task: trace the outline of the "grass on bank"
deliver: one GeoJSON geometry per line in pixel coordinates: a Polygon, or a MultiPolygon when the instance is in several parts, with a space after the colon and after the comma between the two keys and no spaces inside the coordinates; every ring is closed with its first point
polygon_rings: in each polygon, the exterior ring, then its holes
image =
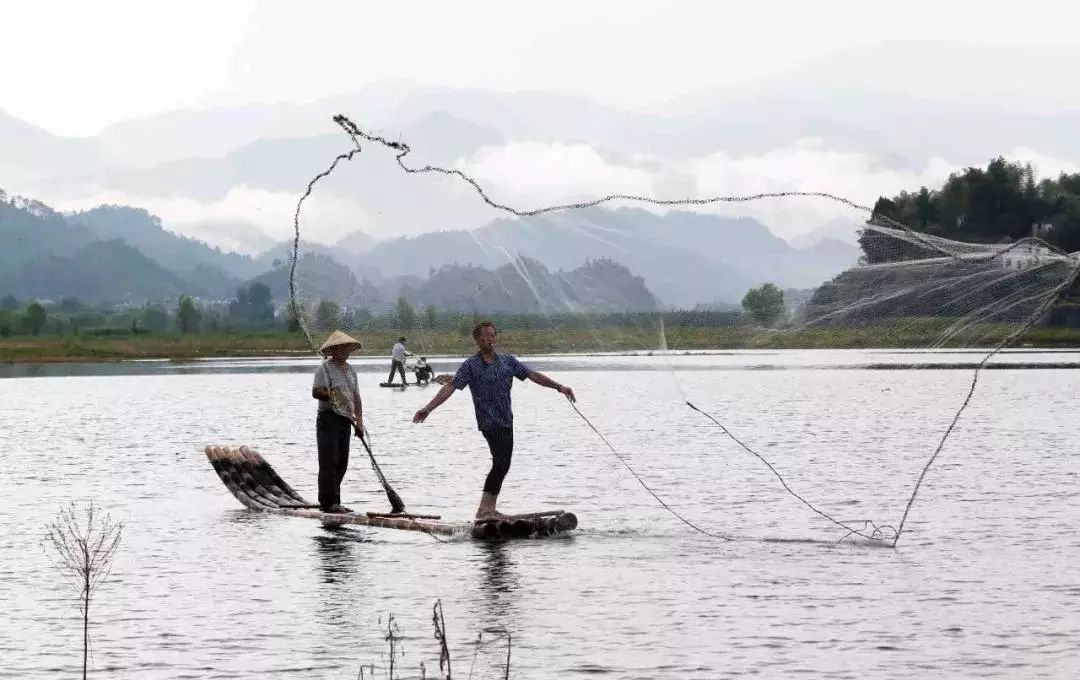
{"type": "MultiPolygon", "coordinates": [[[[928,339],[935,337],[936,328],[916,323],[891,328],[806,328],[794,330],[772,330],[743,326],[668,328],[663,339],[657,328],[635,326],[582,329],[563,329],[501,330],[500,345],[518,354],[584,353],[671,350],[902,348],[926,347],[928,339]]],[[[135,359],[169,359],[178,360],[235,356],[295,356],[313,353],[304,335],[282,331],[205,334],[148,334],[96,336],[18,336],[0,339],[0,363],[120,361],[135,359]]],[[[358,356],[388,356],[395,340],[403,334],[409,337],[409,349],[420,355],[464,355],[475,349],[470,336],[459,331],[418,331],[406,332],[382,330],[358,333],[364,345],[358,356]]],[[[1037,328],[1029,330],[1016,344],[1038,347],[1080,347],[1080,329],[1037,328]]],[[[990,346],[1005,334],[990,334],[982,341],[960,338],[948,346],[990,346]]]]}

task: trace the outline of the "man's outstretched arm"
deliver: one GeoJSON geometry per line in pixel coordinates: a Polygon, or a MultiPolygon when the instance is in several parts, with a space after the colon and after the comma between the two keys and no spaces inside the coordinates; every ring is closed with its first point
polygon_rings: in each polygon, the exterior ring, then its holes
{"type": "Polygon", "coordinates": [[[539,385],[557,390],[561,394],[565,395],[571,402],[575,402],[576,398],[573,390],[569,386],[563,385],[551,379],[545,375],[537,371],[531,371],[528,376],[528,379],[539,385]]]}
{"type": "Polygon", "coordinates": [[[416,412],[413,418],[413,423],[422,423],[430,414],[434,410],[448,399],[452,395],[455,390],[454,384],[448,381],[427,405],[416,412]]]}

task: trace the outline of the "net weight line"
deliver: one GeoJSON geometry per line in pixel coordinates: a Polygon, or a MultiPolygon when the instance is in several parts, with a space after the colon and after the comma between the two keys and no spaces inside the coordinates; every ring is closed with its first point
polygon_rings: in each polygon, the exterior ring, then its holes
{"type": "Polygon", "coordinates": [[[731,537],[711,532],[699,527],[683,516],[660,497],[630,465],[608,440],[580,410],[574,402],[570,402],[571,407],[581,418],[597,435],[638,482],[663,508],[692,529],[704,535],[717,539],[729,541],[733,540],[731,537]]]}
{"type": "Polygon", "coordinates": [[[819,509],[793,490],[770,462],[735,436],[729,429],[711,415],[687,400],[686,405],[691,409],[706,417],[719,427],[730,438],[745,450],[759,459],[776,477],[785,490],[815,513],[849,532],[841,541],[852,535],[856,535],[869,540],[880,540],[887,537],[884,531],[891,530],[893,537],[898,536],[897,530],[891,526],[885,525],[880,527],[869,520],[865,520],[863,529],[857,529],[833,517],[819,509]],[[873,528],[869,534],[864,532],[867,527],[873,528]]]}
{"type": "MultiPolygon", "coordinates": [[[[294,239],[289,281],[291,304],[310,345],[315,346],[296,295],[295,270],[299,254],[300,219],[303,203],[311,194],[316,183],[333,172],[341,161],[349,161],[363,150],[361,139],[395,152],[396,164],[407,174],[437,174],[454,177],[470,185],[483,202],[492,208],[519,217],[527,217],[594,207],[617,201],[629,201],[659,206],[702,206],[726,203],[741,203],[780,198],[815,198],[829,200],[869,214],[868,222],[900,230],[923,247],[954,259],[962,259],[908,226],[877,213],[869,207],[832,193],[809,191],[789,191],[696,198],[664,199],[641,195],[614,193],[590,200],[522,210],[493,200],[476,179],[458,169],[429,165],[410,167],[404,160],[412,149],[405,143],[365,132],[345,115],[338,114],[333,119],[349,136],[355,147],[349,152],[337,155],[330,166],[312,179],[298,202],[294,216],[294,239]]],[[[886,531],[892,531],[891,547],[896,547],[911,509],[927,473],[934,463],[974,395],[980,372],[990,359],[1029,330],[1062,292],[1071,286],[1080,274],[1080,258],[1071,257],[1072,271],[1042,302],[1019,329],[991,348],[974,369],[968,393],[917,479],[898,527],[878,526],[867,519],[861,531],[836,519],[817,508],[791,489],[781,475],[767,460],[744,444],[716,419],[687,400],[686,405],[718,425],[725,435],[763,462],[778,479],[785,491],[822,517],[848,531],[841,541],[853,535],[876,541],[889,540],[886,531]]],[[[601,439],[638,481],[667,511],[698,532],[717,539],[733,540],[729,537],[702,530],[678,513],[650,488],[591,422],[574,405],[574,410],[601,439]]],[[[1019,241],[991,255],[989,259],[996,259],[1019,245],[1019,241]]]]}
{"type": "Polygon", "coordinates": [[[970,403],[976,389],[980,373],[992,357],[1020,337],[1037,322],[1062,292],[1072,286],[1080,273],[1080,259],[1073,257],[1073,270],[1043,301],[1041,305],[1029,317],[1023,326],[1006,337],[985,356],[974,369],[971,384],[967,394],[941,438],[935,450],[919,474],[892,542],[892,547],[895,547],[901,535],[909,513],[927,473],[944,447],[947,440],[955,428],[961,416],[970,403]]]}

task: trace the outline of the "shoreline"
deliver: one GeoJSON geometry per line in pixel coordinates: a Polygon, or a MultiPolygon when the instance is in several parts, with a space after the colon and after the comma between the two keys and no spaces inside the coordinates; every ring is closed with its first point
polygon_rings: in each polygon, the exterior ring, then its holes
{"type": "MultiPolygon", "coordinates": [[[[500,333],[500,345],[513,353],[526,355],[636,353],[642,354],[737,350],[800,350],[821,349],[928,350],[924,334],[888,335],[863,329],[802,329],[791,331],[736,327],[670,329],[662,338],[653,328],[619,327],[599,329],[506,330],[500,333]]],[[[143,360],[181,362],[205,359],[234,358],[292,358],[316,355],[302,334],[281,331],[245,334],[153,335],[123,336],[71,336],[17,337],[0,339],[0,364],[110,363],[143,360]]],[[[420,356],[465,356],[475,351],[471,337],[459,332],[375,331],[359,333],[365,347],[353,355],[357,358],[384,358],[399,335],[409,336],[409,350],[420,356]]],[[[1006,349],[1080,349],[1080,329],[1035,328],[1006,349]]],[[[957,345],[937,349],[990,349],[993,345],[957,345]]]]}

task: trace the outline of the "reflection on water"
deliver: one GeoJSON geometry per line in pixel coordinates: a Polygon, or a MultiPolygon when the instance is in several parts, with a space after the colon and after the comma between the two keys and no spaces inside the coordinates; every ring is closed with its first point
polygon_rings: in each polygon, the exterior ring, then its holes
{"type": "Polygon", "coordinates": [[[354,529],[331,523],[322,523],[319,532],[312,537],[321,583],[317,617],[331,636],[336,631],[355,622],[362,609],[367,581],[366,574],[373,555],[369,548],[370,538],[354,529]]]}
{"type": "Polygon", "coordinates": [[[484,615],[488,626],[508,627],[515,616],[514,608],[519,582],[519,578],[512,555],[512,545],[499,541],[479,545],[479,550],[482,556],[480,571],[480,595],[482,599],[484,615]]]}
{"type": "Polygon", "coordinates": [[[360,544],[370,543],[371,539],[350,528],[330,523],[323,523],[322,528],[323,533],[313,536],[324,583],[331,584],[343,581],[351,581],[362,566],[360,544]]]}

